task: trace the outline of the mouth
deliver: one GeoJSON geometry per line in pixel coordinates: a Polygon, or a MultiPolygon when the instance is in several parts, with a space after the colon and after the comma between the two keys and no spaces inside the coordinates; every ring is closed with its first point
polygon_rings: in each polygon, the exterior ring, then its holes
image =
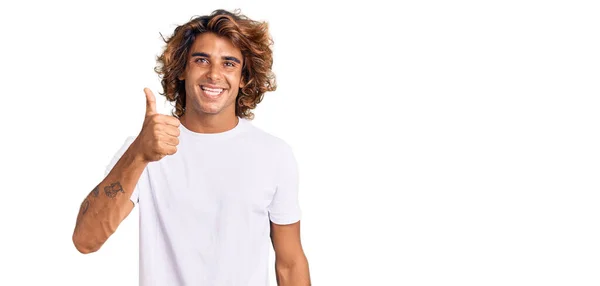
{"type": "Polygon", "coordinates": [[[203,95],[211,99],[215,99],[220,97],[220,95],[222,95],[225,90],[226,89],[213,87],[209,87],[202,85],[200,85],[203,95]]]}

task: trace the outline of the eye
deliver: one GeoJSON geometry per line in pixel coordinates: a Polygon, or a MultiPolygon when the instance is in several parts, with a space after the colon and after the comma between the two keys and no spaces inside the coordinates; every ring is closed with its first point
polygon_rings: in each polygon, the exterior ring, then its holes
{"type": "Polygon", "coordinates": [[[228,61],[223,64],[227,67],[234,67],[237,65],[233,62],[228,61]]]}
{"type": "Polygon", "coordinates": [[[193,61],[196,63],[208,63],[208,60],[205,58],[197,58],[193,61]]]}

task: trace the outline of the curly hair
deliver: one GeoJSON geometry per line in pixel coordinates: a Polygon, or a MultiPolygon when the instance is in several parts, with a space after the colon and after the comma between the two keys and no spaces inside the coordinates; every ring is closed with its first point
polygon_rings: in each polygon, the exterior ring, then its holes
{"type": "Polygon", "coordinates": [[[163,90],[160,94],[165,96],[168,101],[175,102],[175,109],[171,114],[179,119],[185,113],[186,97],[185,83],[178,78],[185,71],[189,51],[197,36],[202,33],[211,32],[219,36],[229,39],[235,47],[240,49],[243,57],[242,76],[242,84],[237,96],[235,112],[238,117],[253,119],[254,115],[251,110],[255,108],[262,100],[266,92],[276,90],[275,76],[272,70],[273,59],[271,46],[273,45],[273,41],[268,31],[268,23],[255,21],[243,15],[237,10],[231,12],[219,9],[206,16],[195,16],[188,22],[176,28],[172,36],[164,40],[166,45],[161,55],[157,57],[157,65],[155,69],[161,79],[161,83],[163,90]]]}

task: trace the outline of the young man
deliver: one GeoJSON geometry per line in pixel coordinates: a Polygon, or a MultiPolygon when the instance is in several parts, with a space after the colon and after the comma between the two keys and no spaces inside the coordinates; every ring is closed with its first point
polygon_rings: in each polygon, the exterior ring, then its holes
{"type": "Polygon", "coordinates": [[[290,147],[282,140],[266,133],[251,124],[252,110],[262,99],[265,92],[276,90],[272,68],[271,40],[266,23],[253,21],[240,14],[217,10],[210,15],[198,17],[175,29],[158,61],[157,72],[161,75],[164,94],[169,101],[176,102],[173,116],[157,114],[155,106],[155,96],[146,88],[146,112],[143,126],[138,136],[128,138],[107,167],[105,179],[94,188],[82,203],[73,235],[74,246],[82,253],[96,252],[137,204],[140,216],[140,285],[268,285],[269,237],[276,253],[276,269],[278,285],[310,285],[308,263],[300,241],[300,209],[298,201],[298,178],[296,161],[290,147]]]}

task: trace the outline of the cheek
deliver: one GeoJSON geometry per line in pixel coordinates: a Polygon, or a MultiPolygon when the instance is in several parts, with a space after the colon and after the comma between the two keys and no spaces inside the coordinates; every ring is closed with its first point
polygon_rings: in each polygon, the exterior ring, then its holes
{"type": "Polygon", "coordinates": [[[237,98],[239,92],[239,88],[237,87],[231,86],[230,93],[229,93],[230,95],[229,96],[230,100],[235,100],[233,99],[237,98]]]}
{"type": "Polygon", "coordinates": [[[186,80],[185,83],[186,92],[190,93],[188,92],[192,89],[193,89],[195,84],[192,82],[194,81],[186,80]]]}
{"type": "Polygon", "coordinates": [[[186,70],[186,78],[193,79],[191,80],[196,79],[200,77],[205,73],[205,69],[203,69],[197,66],[189,66],[186,70]]]}
{"type": "Polygon", "coordinates": [[[227,79],[232,86],[238,87],[240,86],[241,76],[242,75],[235,74],[231,74],[227,76],[227,79]]]}

